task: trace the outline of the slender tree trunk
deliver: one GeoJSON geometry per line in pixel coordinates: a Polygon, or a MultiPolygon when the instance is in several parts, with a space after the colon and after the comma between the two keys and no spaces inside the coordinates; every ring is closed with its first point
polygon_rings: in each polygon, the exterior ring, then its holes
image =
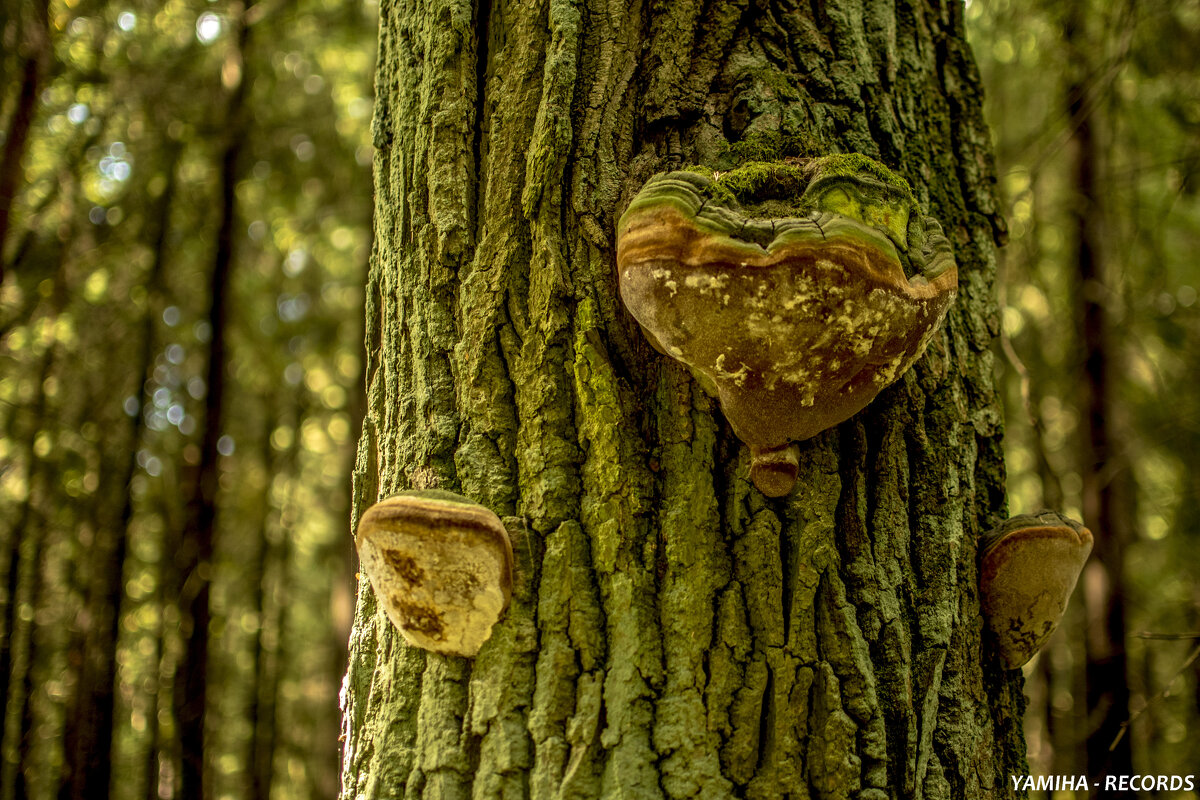
{"type": "MultiPolygon", "coordinates": [[[[36,494],[34,487],[38,484],[40,460],[35,454],[33,446],[38,432],[47,419],[46,398],[43,387],[50,372],[53,351],[48,350],[42,357],[36,380],[35,396],[30,411],[30,426],[24,437],[28,444],[24,474],[24,484],[27,490],[6,543],[8,547],[5,585],[0,591],[0,626],[0,692],[6,708],[10,705],[13,682],[14,643],[20,639],[18,629],[22,626],[20,593],[25,583],[30,542],[33,538],[36,494]]],[[[8,717],[7,713],[0,722],[0,760],[7,768],[10,736],[6,721],[8,717]]]]}
{"type": "MultiPolygon", "coordinates": [[[[251,800],[269,800],[271,794],[277,745],[277,704],[282,665],[281,660],[286,640],[283,634],[284,614],[288,604],[288,536],[281,534],[269,504],[264,506],[260,527],[261,541],[253,577],[256,581],[256,606],[259,623],[253,644],[254,685],[248,716],[252,731],[248,749],[247,797],[251,800]]],[[[269,437],[276,424],[290,424],[300,432],[304,411],[295,403],[291,418],[280,416],[277,411],[278,397],[270,398],[261,454],[269,475],[294,475],[296,457],[301,437],[297,434],[284,458],[276,458],[269,437]]]]}
{"type": "Polygon", "coordinates": [[[287,635],[285,623],[290,591],[289,566],[290,541],[286,534],[272,542],[268,568],[272,586],[269,603],[264,609],[264,620],[271,634],[271,641],[263,655],[264,660],[257,684],[258,694],[257,702],[258,712],[255,718],[255,739],[254,766],[256,790],[255,798],[269,800],[273,783],[275,759],[281,740],[278,724],[279,693],[283,675],[282,657],[286,652],[287,635]]]}
{"type": "Polygon", "coordinates": [[[207,708],[207,674],[209,643],[210,597],[219,467],[218,442],[222,432],[225,374],[228,301],[233,263],[236,220],[236,187],[243,136],[245,131],[244,108],[247,80],[243,72],[250,29],[241,22],[241,13],[234,13],[237,46],[230,54],[226,74],[236,74],[236,83],[231,92],[227,108],[226,139],[220,156],[218,187],[218,224],[213,268],[209,287],[210,307],[208,318],[211,332],[204,413],[198,424],[202,432],[199,467],[186,508],[182,547],[177,557],[180,578],[179,603],[185,648],[177,667],[174,686],[175,712],[182,758],[180,780],[182,800],[211,800],[212,788],[206,772],[205,743],[205,716],[207,708]]]}
{"type": "MultiPolygon", "coordinates": [[[[251,571],[247,578],[255,588],[253,606],[257,616],[257,629],[251,643],[252,683],[247,717],[252,732],[247,746],[246,795],[251,800],[269,800],[271,779],[270,757],[264,758],[265,752],[264,689],[273,660],[265,651],[267,638],[266,621],[268,614],[267,604],[270,594],[267,584],[269,553],[271,548],[269,528],[271,503],[264,496],[260,510],[258,551],[251,571]],[[269,766],[263,770],[263,761],[269,766]]],[[[272,430],[279,421],[273,397],[268,399],[259,452],[259,456],[268,475],[277,475],[277,463],[270,440],[272,430]]],[[[274,722],[272,709],[271,727],[274,722]]]]}
{"type": "Polygon", "coordinates": [[[23,577],[29,593],[24,599],[32,613],[30,619],[19,626],[16,635],[20,637],[16,658],[13,663],[13,683],[21,683],[19,694],[12,695],[15,704],[19,704],[19,712],[14,713],[10,706],[9,713],[19,720],[16,742],[16,759],[12,799],[24,800],[32,795],[31,786],[36,780],[38,765],[34,764],[35,693],[38,687],[34,677],[39,660],[46,657],[44,651],[39,653],[37,613],[41,607],[45,581],[46,532],[39,522],[31,532],[31,539],[28,575],[23,577]]]}
{"type": "MultiPolygon", "coordinates": [[[[161,700],[162,692],[161,687],[163,643],[161,625],[161,621],[155,633],[154,646],[149,662],[156,667],[148,678],[147,704],[148,712],[145,738],[146,748],[143,755],[142,768],[144,782],[142,795],[145,800],[161,800],[162,795],[160,791],[161,775],[161,761],[164,749],[160,744],[161,731],[159,717],[164,705],[161,700]]],[[[168,794],[166,798],[172,798],[174,794],[168,794]]]]}
{"type": "Polygon", "coordinates": [[[21,80],[0,155],[0,284],[4,277],[4,253],[11,221],[10,215],[17,188],[20,184],[21,166],[25,153],[43,75],[50,55],[49,0],[33,0],[29,5],[33,13],[27,14],[23,30],[21,80]]]}
{"type": "Polygon", "coordinates": [[[97,529],[95,543],[87,559],[87,623],[81,637],[83,664],[74,694],[72,712],[67,715],[63,735],[63,779],[58,792],[59,800],[87,800],[108,795],[112,773],[117,654],[124,586],[128,536],[134,513],[132,483],[136,470],[144,419],[145,384],[152,374],[155,343],[154,329],[159,312],[159,299],[167,255],[167,237],[173,193],[176,149],[167,155],[167,185],[159,201],[151,241],[155,255],[145,284],[152,300],[142,322],[141,343],[133,372],[136,382],[132,395],[140,399],[136,413],[131,414],[123,463],[105,471],[101,484],[109,489],[100,496],[118,497],[122,500],[97,529]]]}
{"type": "Polygon", "coordinates": [[[1078,78],[1068,87],[1068,109],[1073,128],[1075,202],[1074,211],[1080,328],[1083,338],[1082,391],[1085,420],[1082,465],[1084,522],[1096,533],[1094,555],[1088,582],[1089,626],[1087,641],[1086,694],[1087,717],[1093,725],[1087,740],[1088,775],[1095,776],[1133,774],[1131,738],[1122,734],[1122,726],[1129,718],[1130,695],[1125,642],[1125,550],[1131,534],[1129,498],[1124,489],[1129,465],[1120,453],[1113,432],[1117,412],[1112,381],[1111,307],[1119,293],[1104,263],[1104,197],[1098,182],[1101,154],[1097,140],[1099,104],[1090,82],[1096,67],[1090,54],[1096,39],[1087,35],[1083,7],[1072,6],[1074,13],[1067,19],[1066,36],[1072,47],[1078,78]]]}
{"type": "Polygon", "coordinates": [[[1019,673],[1003,673],[980,638],[975,537],[1005,516],[999,422],[990,349],[999,324],[993,291],[995,216],[988,136],[980,117],[978,79],[963,37],[961,6],[757,3],[599,5],[560,0],[529,3],[383,2],[376,114],[376,241],[368,287],[368,410],[355,477],[356,518],[378,494],[413,486],[458,490],[508,519],[517,560],[512,605],[476,660],[431,655],[403,644],[362,580],[345,689],[343,797],[526,798],[1009,797],[1024,766],[1019,673]],[[767,500],[746,481],[748,457],[715,404],[678,364],[653,352],[617,298],[614,245],[617,218],[646,178],[666,168],[719,163],[728,144],[774,137],[792,142],[803,155],[859,150],[903,172],[953,241],[961,278],[956,308],[918,366],[851,421],[801,444],[798,488],[785,499],[767,500]]]}
{"type": "MultiPolygon", "coordinates": [[[[36,652],[35,632],[43,588],[45,550],[56,508],[51,465],[37,451],[36,444],[42,431],[54,432],[53,422],[60,410],[52,405],[46,387],[60,357],[59,344],[50,344],[43,353],[36,374],[32,376],[34,397],[29,428],[24,432],[28,445],[25,484],[26,492],[11,539],[13,548],[10,558],[3,634],[0,639],[0,669],[5,711],[0,739],[0,800],[19,800],[27,796],[34,717],[32,698],[35,688],[33,673],[35,662],[43,655],[36,652]]],[[[72,256],[67,250],[60,250],[52,291],[45,305],[44,318],[52,323],[58,320],[70,297],[67,278],[72,256]]],[[[64,184],[62,203],[69,219],[77,200],[78,184],[73,177],[64,184]]]]}
{"type": "Polygon", "coordinates": [[[251,800],[269,800],[272,790],[275,757],[278,744],[277,708],[282,665],[280,660],[283,644],[283,620],[287,599],[286,559],[287,541],[284,539],[270,543],[263,581],[269,580],[272,591],[265,598],[261,613],[262,625],[268,628],[269,640],[260,639],[260,654],[256,666],[254,711],[250,723],[254,726],[251,768],[252,779],[251,800]]]}
{"type": "Polygon", "coordinates": [[[177,604],[177,588],[181,582],[173,554],[179,551],[182,541],[182,524],[170,499],[175,494],[183,494],[178,483],[173,486],[169,480],[164,480],[160,514],[164,525],[157,589],[153,601],[157,606],[155,628],[150,632],[154,639],[154,650],[149,661],[157,667],[151,674],[147,692],[150,718],[145,739],[147,748],[143,767],[145,776],[144,800],[174,800],[179,794],[179,778],[181,767],[178,725],[173,725],[168,733],[161,724],[161,719],[174,711],[176,664],[179,658],[172,630],[177,627],[179,612],[177,604]]]}
{"type": "Polygon", "coordinates": [[[1115,449],[1111,423],[1115,412],[1110,376],[1113,354],[1108,335],[1109,315],[1105,307],[1114,288],[1102,277],[1099,240],[1102,223],[1094,171],[1096,155],[1089,121],[1076,126],[1075,142],[1079,148],[1076,178],[1080,201],[1085,207],[1078,217],[1078,261],[1085,352],[1084,379],[1086,426],[1084,449],[1083,493],[1085,523],[1097,532],[1092,583],[1098,589],[1088,597],[1093,621],[1088,638],[1087,691],[1088,718],[1101,720],[1088,739],[1089,774],[1132,774],[1131,740],[1125,735],[1116,743],[1123,725],[1129,718],[1129,684],[1125,640],[1126,628],[1124,562],[1130,531],[1127,492],[1122,491],[1128,465],[1115,449]]]}
{"type": "Polygon", "coordinates": [[[7,800],[24,798],[30,741],[31,715],[30,695],[33,690],[31,675],[33,669],[35,614],[41,590],[43,542],[46,534],[44,520],[39,517],[38,501],[44,499],[46,466],[35,453],[33,445],[37,434],[48,420],[47,401],[43,387],[51,371],[54,349],[50,348],[44,353],[36,385],[25,477],[26,493],[12,536],[13,546],[10,556],[6,589],[5,628],[0,641],[0,678],[3,691],[4,715],[0,722],[0,799],[7,800]]]}

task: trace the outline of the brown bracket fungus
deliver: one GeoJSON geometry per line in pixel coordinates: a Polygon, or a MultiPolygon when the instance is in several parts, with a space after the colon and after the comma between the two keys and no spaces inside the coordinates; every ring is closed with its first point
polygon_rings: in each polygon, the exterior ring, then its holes
{"type": "Polygon", "coordinates": [[[752,164],[712,177],[693,172],[664,173],[651,178],[629,205],[618,226],[617,259],[621,298],[655,348],[687,365],[704,388],[716,396],[736,435],[751,448],[751,479],[764,494],[781,497],[791,491],[797,473],[795,441],[804,440],[853,416],[914,363],[940,326],[957,290],[957,267],[938,222],[921,214],[906,183],[877,162],[854,155],[825,157],[800,164],[752,164]]]}
{"type": "Polygon", "coordinates": [[[428,490],[401,493],[376,503],[363,515],[355,537],[362,570],[366,574],[384,611],[410,644],[437,653],[474,657],[511,600],[513,554],[506,528],[492,511],[451,492],[428,490]]]}
{"type": "Polygon", "coordinates": [[[1016,669],[1028,662],[1041,648],[1056,628],[1092,547],[1092,533],[1081,524],[1050,511],[1013,517],[980,538],[980,590],[982,611],[994,636],[997,653],[1007,668],[1016,669]]]}

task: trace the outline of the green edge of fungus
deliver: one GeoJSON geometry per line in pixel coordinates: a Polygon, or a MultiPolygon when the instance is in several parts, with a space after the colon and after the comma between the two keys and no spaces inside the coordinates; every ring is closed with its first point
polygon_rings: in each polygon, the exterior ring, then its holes
{"type": "Polygon", "coordinates": [[[731,170],[721,171],[700,165],[686,166],[685,171],[702,175],[713,182],[706,190],[707,198],[756,218],[801,216],[811,209],[801,200],[805,190],[818,177],[870,177],[898,193],[901,201],[916,207],[916,201],[910,186],[905,179],[883,164],[860,154],[836,154],[806,161],[748,161],[731,170]]]}

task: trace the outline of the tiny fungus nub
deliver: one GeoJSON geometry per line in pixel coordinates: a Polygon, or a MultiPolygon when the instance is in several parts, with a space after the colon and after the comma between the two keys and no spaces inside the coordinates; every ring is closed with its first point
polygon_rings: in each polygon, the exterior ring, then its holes
{"type": "Polygon", "coordinates": [[[936,221],[920,213],[906,184],[882,181],[887,169],[861,157],[834,156],[808,162],[803,168],[787,165],[750,165],[712,179],[696,172],[671,172],[650,178],[619,221],[617,245],[618,280],[622,300],[656,349],[686,365],[705,389],[716,396],[735,434],[752,449],[751,479],[765,495],[780,496],[789,493],[797,475],[787,443],[807,439],[853,416],[912,365],[941,325],[957,290],[957,270],[949,244],[936,221]],[[793,193],[806,186],[796,197],[747,196],[754,187],[793,193]],[[788,179],[764,179],[773,169],[788,179]]]}
{"type": "Polygon", "coordinates": [[[763,494],[769,497],[779,497],[786,496],[795,484],[798,475],[799,457],[799,449],[796,444],[790,443],[782,447],[767,449],[756,446],[750,446],[751,459],[750,479],[763,494]]]}
{"type": "Polygon", "coordinates": [[[470,657],[476,655],[511,600],[513,553],[505,526],[492,511],[457,494],[438,490],[402,492],[375,504],[363,516],[357,529],[356,543],[361,563],[382,608],[410,644],[433,652],[470,657]]]}
{"type": "Polygon", "coordinates": [[[1008,669],[1020,668],[1040,650],[1057,626],[1092,547],[1092,533],[1081,524],[1051,511],[1043,511],[1012,518],[980,537],[980,594],[982,611],[992,633],[997,653],[1008,669]]]}

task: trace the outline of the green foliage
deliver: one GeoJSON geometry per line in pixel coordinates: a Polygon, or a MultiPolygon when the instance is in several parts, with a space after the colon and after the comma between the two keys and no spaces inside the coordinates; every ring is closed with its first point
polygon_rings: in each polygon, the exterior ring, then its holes
{"type": "MultiPolygon", "coordinates": [[[[112,534],[126,539],[119,643],[113,798],[145,797],[147,778],[169,785],[177,779],[169,680],[181,652],[171,588],[183,508],[199,457],[210,342],[208,279],[213,264],[221,158],[230,135],[237,135],[235,235],[227,331],[225,414],[221,434],[216,558],[208,573],[213,585],[209,709],[215,796],[245,797],[253,731],[257,676],[276,674],[275,798],[333,795],[336,786],[337,695],[352,600],[347,532],[349,467],[361,414],[363,279],[370,248],[370,138],[375,4],[309,0],[291,4],[130,0],[119,4],[50,3],[51,60],[45,71],[3,258],[5,276],[0,301],[0,570],[19,547],[40,536],[39,569],[48,578],[40,597],[30,597],[37,734],[22,767],[33,777],[32,798],[56,795],[64,726],[80,673],[65,656],[90,607],[88,583],[112,534]],[[229,118],[230,96],[243,81],[247,100],[239,119],[229,118]],[[237,13],[250,31],[244,51],[239,51],[237,13]]],[[[16,89],[6,37],[0,131],[8,126],[16,89]]]]}
{"type": "MultiPolygon", "coordinates": [[[[1001,1],[968,3],[968,26],[984,78],[1010,235],[1001,263],[1002,326],[1013,353],[1004,370],[1010,502],[1015,513],[1050,505],[1080,517],[1086,509],[1083,490],[1088,426],[1081,369],[1087,354],[1079,327],[1080,301],[1085,297],[1102,302],[1108,316],[1110,426],[1115,433],[1109,482],[1130,484],[1131,538],[1126,544],[1127,623],[1131,689],[1149,698],[1169,688],[1173,696],[1194,696],[1200,676],[1192,668],[1178,673],[1194,643],[1136,639],[1132,633],[1200,630],[1200,565],[1194,555],[1200,536],[1200,368],[1200,268],[1194,253],[1200,238],[1200,150],[1194,133],[1200,123],[1199,15],[1188,4],[1074,4],[1084,21],[1080,25],[1063,3],[1001,1]],[[1075,278],[1080,207],[1071,140],[1079,120],[1065,111],[1077,99],[1098,143],[1097,186],[1103,200],[1102,279],[1082,286],[1075,278]],[[1075,79],[1080,91],[1073,99],[1070,81],[1075,79]]],[[[1157,701],[1130,726],[1136,766],[1146,773],[1176,774],[1200,761],[1194,730],[1199,723],[1194,704],[1157,701]]],[[[1049,715],[1062,736],[1087,737],[1082,697],[1057,694],[1049,715]]],[[[1082,657],[1082,641],[1061,635],[1053,659],[1057,665],[1082,657]]],[[[1117,531],[1096,530],[1097,550],[1117,531]]],[[[1031,735],[1031,741],[1050,741],[1044,727],[1031,735]]]]}

